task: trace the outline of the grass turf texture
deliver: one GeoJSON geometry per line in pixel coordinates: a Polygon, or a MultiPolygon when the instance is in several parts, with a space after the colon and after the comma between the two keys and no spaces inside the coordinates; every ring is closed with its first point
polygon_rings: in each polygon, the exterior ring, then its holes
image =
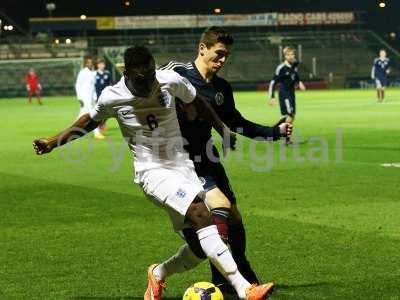
{"type": "MultiPolygon", "coordinates": [[[[295,148],[288,148],[286,161],[279,158],[279,145],[273,147],[274,159],[269,172],[255,172],[252,168],[266,165],[265,159],[254,161],[249,153],[250,142],[244,138],[244,155],[241,161],[233,151],[225,164],[247,227],[248,241],[248,256],[261,279],[276,281],[278,288],[270,299],[400,299],[400,218],[399,187],[400,169],[381,167],[380,163],[399,162],[399,130],[400,90],[388,90],[386,104],[376,104],[373,91],[353,91],[299,92],[296,132],[309,141],[300,146],[301,156],[310,155],[318,159],[318,150],[328,143],[328,159],[317,161],[295,160],[295,148]],[[343,161],[335,161],[336,129],[341,131],[343,161]],[[311,137],[324,137],[322,141],[311,137]]],[[[132,183],[130,156],[114,121],[109,121],[108,141],[94,141],[92,136],[71,144],[67,150],[58,149],[45,157],[34,156],[31,144],[32,138],[51,135],[70,124],[78,113],[78,103],[71,97],[44,98],[44,106],[29,105],[22,99],[1,100],[0,182],[0,299],[142,299],[146,284],[146,270],[149,265],[172,255],[183,242],[173,233],[167,215],[143,197],[139,187],[132,183]]],[[[236,94],[237,107],[249,119],[270,125],[279,118],[279,109],[266,106],[265,93],[244,92],[236,94]]],[[[165,298],[180,298],[187,286],[197,281],[209,280],[208,266],[204,262],[200,267],[183,275],[171,276],[165,298]]],[[[259,160],[266,152],[266,144],[258,142],[256,152],[259,160]]]]}

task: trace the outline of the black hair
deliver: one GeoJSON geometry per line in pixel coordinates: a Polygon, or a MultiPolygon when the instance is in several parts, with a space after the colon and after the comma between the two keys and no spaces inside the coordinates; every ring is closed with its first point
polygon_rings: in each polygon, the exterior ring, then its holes
{"type": "Polygon", "coordinates": [[[145,67],[149,66],[152,61],[154,60],[153,56],[149,50],[149,49],[143,46],[135,46],[125,49],[124,58],[125,70],[128,70],[132,68],[145,67]]]}

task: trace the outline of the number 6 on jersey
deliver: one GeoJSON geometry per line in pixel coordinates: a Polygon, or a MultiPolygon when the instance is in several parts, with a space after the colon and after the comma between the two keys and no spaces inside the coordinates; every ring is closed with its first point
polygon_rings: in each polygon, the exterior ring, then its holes
{"type": "Polygon", "coordinates": [[[151,114],[146,117],[147,123],[150,129],[153,130],[157,128],[158,127],[158,123],[154,114],[151,114]]]}

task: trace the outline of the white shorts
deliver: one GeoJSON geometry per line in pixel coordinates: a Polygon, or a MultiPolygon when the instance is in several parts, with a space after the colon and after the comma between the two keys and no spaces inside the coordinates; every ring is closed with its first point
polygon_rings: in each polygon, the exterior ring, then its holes
{"type": "Polygon", "coordinates": [[[79,100],[78,98],[79,106],[80,104],[80,109],[79,113],[78,118],[85,114],[90,113],[91,110],[94,106],[94,102],[90,101],[79,100]]]}
{"type": "Polygon", "coordinates": [[[151,169],[138,174],[140,184],[146,196],[156,204],[163,207],[166,210],[170,217],[175,231],[179,231],[190,226],[185,223],[185,216],[188,209],[194,199],[198,196],[204,200],[205,198],[205,192],[201,183],[197,176],[193,167],[183,166],[175,167],[151,169]]]}

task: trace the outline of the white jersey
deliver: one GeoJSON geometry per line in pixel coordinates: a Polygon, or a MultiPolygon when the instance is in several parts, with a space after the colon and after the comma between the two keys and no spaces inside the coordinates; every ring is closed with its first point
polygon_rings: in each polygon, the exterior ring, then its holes
{"type": "Polygon", "coordinates": [[[193,167],[193,164],[183,147],[183,140],[177,118],[175,106],[175,96],[187,103],[193,101],[196,95],[196,91],[189,81],[173,71],[169,70],[162,71],[156,70],[156,77],[157,81],[148,97],[140,97],[132,94],[125,84],[124,76],[115,86],[106,87],[103,91],[96,106],[90,112],[91,118],[98,121],[113,117],[118,121],[122,134],[134,155],[135,181],[140,183],[143,172],[150,169],[183,166],[193,167]]]}
{"type": "Polygon", "coordinates": [[[77,96],[77,98],[85,103],[90,104],[95,98],[95,77],[96,71],[92,71],[88,68],[86,67],[81,70],[80,71],[77,77],[75,88],[77,96]]]}

